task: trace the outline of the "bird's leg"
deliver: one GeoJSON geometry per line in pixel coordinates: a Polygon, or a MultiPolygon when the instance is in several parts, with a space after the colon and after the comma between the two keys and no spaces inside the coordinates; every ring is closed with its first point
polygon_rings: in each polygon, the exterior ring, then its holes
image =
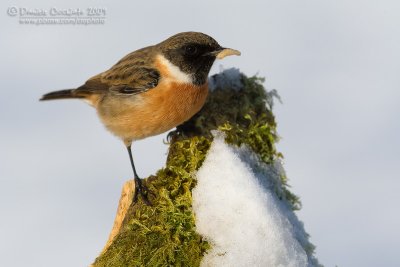
{"type": "Polygon", "coordinates": [[[142,179],[140,179],[136,171],[132,155],[131,149],[131,145],[128,145],[127,148],[129,154],[130,160],[134,175],[135,186],[135,190],[133,199],[133,203],[136,203],[138,199],[138,197],[139,193],[143,200],[146,205],[151,205],[151,203],[148,199],[148,194],[149,190],[143,185],[142,184],[142,179]]]}

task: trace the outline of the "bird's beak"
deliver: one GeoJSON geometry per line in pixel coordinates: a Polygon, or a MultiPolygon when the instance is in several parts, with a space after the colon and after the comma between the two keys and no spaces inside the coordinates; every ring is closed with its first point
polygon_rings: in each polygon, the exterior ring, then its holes
{"type": "Polygon", "coordinates": [[[241,54],[241,52],[237,50],[229,48],[222,48],[222,50],[218,51],[216,54],[216,58],[218,59],[222,59],[228,56],[235,55],[240,56],[241,54]]]}
{"type": "Polygon", "coordinates": [[[222,59],[228,56],[232,55],[236,55],[240,56],[241,54],[241,52],[237,50],[229,48],[221,48],[217,50],[206,54],[206,55],[210,55],[214,56],[218,59],[222,59]]]}

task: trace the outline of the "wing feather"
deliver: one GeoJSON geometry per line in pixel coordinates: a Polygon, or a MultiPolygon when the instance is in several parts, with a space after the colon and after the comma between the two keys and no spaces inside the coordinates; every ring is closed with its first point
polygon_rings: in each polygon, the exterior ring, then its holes
{"type": "Polygon", "coordinates": [[[153,67],[152,56],[151,58],[152,47],[147,47],[128,54],[108,70],[91,78],[83,85],[75,90],[76,95],[104,94],[109,93],[121,95],[132,95],[145,92],[157,86],[160,78],[160,73],[153,67]]]}

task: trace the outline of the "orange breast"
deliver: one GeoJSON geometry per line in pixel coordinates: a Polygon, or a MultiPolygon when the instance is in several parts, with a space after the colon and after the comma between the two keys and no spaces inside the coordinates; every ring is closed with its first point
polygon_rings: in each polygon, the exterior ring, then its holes
{"type": "Polygon", "coordinates": [[[155,135],[169,130],[184,122],[189,119],[201,109],[206,99],[208,91],[208,86],[206,84],[200,87],[186,84],[181,84],[172,82],[164,84],[162,82],[158,87],[146,92],[143,99],[145,108],[136,111],[143,120],[143,124],[135,129],[138,135],[142,135],[142,138],[151,135],[155,135]]]}
{"type": "Polygon", "coordinates": [[[131,103],[124,102],[124,104],[116,102],[112,105],[112,109],[117,112],[111,112],[112,116],[105,115],[99,112],[99,114],[107,128],[126,142],[128,142],[159,134],[167,131],[186,121],[199,111],[204,104],[208,93],[208,85],[196,86],[192,84],[182,83],[173,79],[168,73],[168,69],[163,66],[157,66],[162,78],[160,80],[158,86],[134,97],[131,103]]]}

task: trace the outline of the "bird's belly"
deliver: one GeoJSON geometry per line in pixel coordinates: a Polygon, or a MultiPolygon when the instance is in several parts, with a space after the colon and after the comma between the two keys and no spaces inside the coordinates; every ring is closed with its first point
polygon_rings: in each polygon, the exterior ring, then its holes
{"type": "Polygon", "coordinates": [[[208,92],[208,88],[207,84],[200,86],[196,86],[185,84],[171,83],[162,83],[157,87],[139,95],[135,102],[125,108],[121,111],[121,106],[118,107],[119,112],[115,113],[110,112],[112,116],[99,113],[99,114],[107,128],[126,142],[142,139],[151,136],[163,133],[173,128],[189,119],[201,109],[206,99],[208,92]]]}

